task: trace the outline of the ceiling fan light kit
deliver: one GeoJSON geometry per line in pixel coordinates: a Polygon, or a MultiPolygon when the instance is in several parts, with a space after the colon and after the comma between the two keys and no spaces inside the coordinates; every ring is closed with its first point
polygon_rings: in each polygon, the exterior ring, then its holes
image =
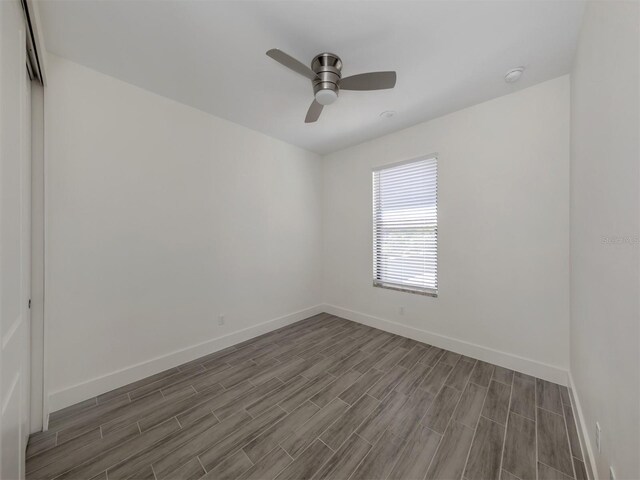
{"type": "Polygon", "coordinates": [[[315,94],[315,100],[319,103],[324,106],[329,105],[333,103],[338,99],[338,95],[337,91],[330,89],[319,89],[315,94]]]}
{"type": "Polygon", "coordinates": [[[337,55],[330,53],[323,53],[316,56],[311,63],[311,68],[287,54],[277,49],[271,49],[265,54],[288,68],[311,80],[314,94],[314,99],[307,112],[305,123],[312,123],[318,120],[324,106],[334,103],[338,98],[340,90],[358,90],[362,91],[394,88],[396,81],[396,75],[395,71],[372,72],[341,78],[342,60],[337,55]]]}
{"type": "Polygon", "coordinates": [[[339,89],[339,83],[341,75],[342,62],[338,56],[330,53],[324,53],[315,57],[311,64],[311,68],[318,77],[312,81],[315,99],[319,103],[324,106],[332,103],[337,100],[339,89]]]}

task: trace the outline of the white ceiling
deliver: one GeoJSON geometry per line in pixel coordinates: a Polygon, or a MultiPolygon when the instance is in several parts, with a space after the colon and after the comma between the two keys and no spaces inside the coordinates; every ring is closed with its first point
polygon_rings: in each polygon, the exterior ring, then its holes
{"type": "Polygon", "coordinates": [[[341,1],[135,1],[51,0],[41,2],[41,14],[47,50],[138,86],[307,149],[324,154],[565,74],[570,70],[584,6],[582,1],[341,1]],[[308,64],[320,51],[336,52],[343,59],[343,76],[374,70],[396,70],[399,76],[395,90],[367,92],[344,91],[336,103],[325,108],[317,124],[304,124],[305,113],[313,98],[311,82],[276,63],[264,54],[269,48],[279,48],[308,64]],[[511,86],[502,80],[507,69],[522,65],[528,68],[520,82],[511,86]],[[381,111],[398,111],[392,119],[380,118],[381,111]]]}

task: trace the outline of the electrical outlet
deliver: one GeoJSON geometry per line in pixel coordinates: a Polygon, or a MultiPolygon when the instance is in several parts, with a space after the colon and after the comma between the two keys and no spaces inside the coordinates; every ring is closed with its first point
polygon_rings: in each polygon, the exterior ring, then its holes
{"type": "Polygon", "coordinates": [[[600,426],[598,422],[596,422],[596,433],[595,431],[596,439],[596,445],[598,453],[602,452],[601,451],[601,430],[600,426]]]}
{"type": "Polygon", "coordinates": [[[218,324],[220,325],[224,325],[225,323],[225,316],[221,314],[218,318],[218,324]]]}
{"type": "Polygon", "coordinates": [[[610,466],[609,471],[609,480],[616,480],[615,472],[614,471],[612,466],[610,466]]]}

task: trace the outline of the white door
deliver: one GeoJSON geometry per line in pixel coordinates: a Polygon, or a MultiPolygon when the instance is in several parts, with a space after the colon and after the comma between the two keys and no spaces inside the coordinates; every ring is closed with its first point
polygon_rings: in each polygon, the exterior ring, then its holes
{"type": "Polygon", "coordinates": [[[29,316],[28,303],[29,297],[30,221],[30,168],[29,83],[26,75],[25,26],[22,8],[18,0],[0,0],[0,339],[0,479],[5,480],[24,478],[24,457],[28,431],[29,393],[29,316]]]}

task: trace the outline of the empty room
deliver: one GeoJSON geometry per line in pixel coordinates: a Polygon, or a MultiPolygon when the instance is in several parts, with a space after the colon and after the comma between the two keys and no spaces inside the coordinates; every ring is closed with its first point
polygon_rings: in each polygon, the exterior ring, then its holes
{"type": "Polygon", "coordinates": [[[640,0],[0,0],[0,480],[640,480],[640,0]]]}

